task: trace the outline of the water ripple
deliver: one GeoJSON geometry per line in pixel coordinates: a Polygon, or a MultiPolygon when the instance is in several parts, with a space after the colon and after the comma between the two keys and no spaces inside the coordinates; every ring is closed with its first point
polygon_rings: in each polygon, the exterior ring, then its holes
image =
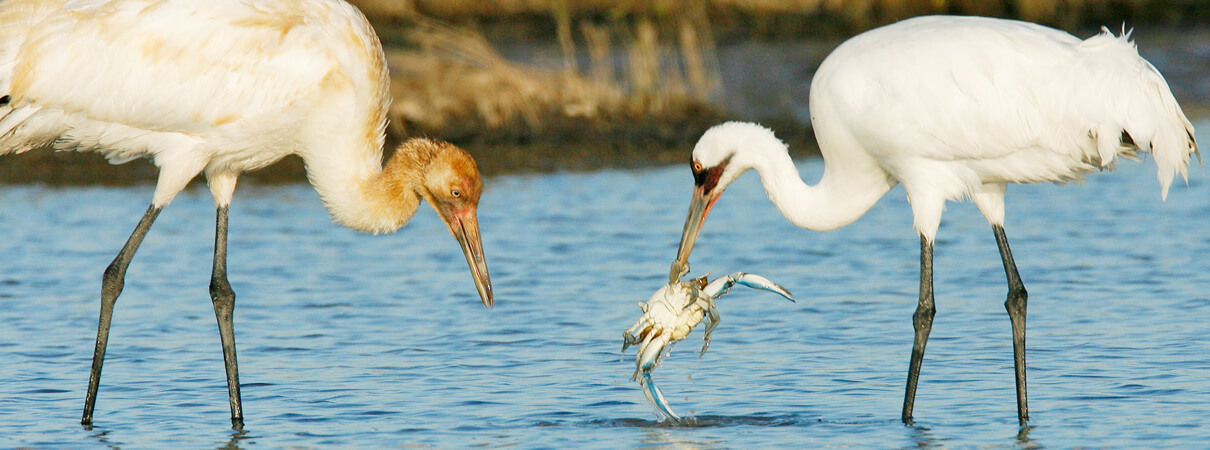
{"type": "MultiPolygon", "coordinates": [[[[479,219],[498,298],[494,310],[481,307],[456,244],[440,221],[426,208],[399,234],[374,237],[334,227],[309,186],[244,186],[231,210],[230,278],[239,297],[235,318],[247,428],[241,433],[229,429],[223,366],[208,290],[213,205],[205,189],[190,189],[165,210],[130,269],[126,289],[117,305],[94,427],[78,426],[95,332],[100,274],[142,212],[150,187],[110,188],[5,187],[0,194],[6,228],[0,280],[0,447],[466,447],[489,446],[602,448],[649,447],[1198,447],[1210,432],[1202,419],[1210,415],[1210,350],[1208,310],[1210,235],[1198,225],[1210,219],[1210,188],[1196,172],[1189,186],[1175,185],[1167,202],[1157,202],[1154,172],[1145,161],[1073,186],[1013,186],[1008,190],[1009,234],[1030,294],[1029,362],[1032,426],[1017,427],[1003,272],[987,224],[969,203],[950,206],[938,240],[935,273],[938,311],[916,401],[916,427],[898,422],[915,309],[917,246],[903,192],[897,189],[854,225],[831,233],[803,232],[779,217],[754,175],[740,178],[711,214],[694,255],[694,273],[753,271],[789,287],[800,301],[791,304],[757,292],[736,291],[718,302],[723,317],[708,353],[698,359],[700,331],[674,350],[655,375],[673,407],[694,419],[680,424],[661,422],[630,377],[635,356],[621,353],[621,332],[638,317],[637,303],[662,284],[680,232],[687,195],[684,168],[499,177],[489,180],[479,219]]],[[[821,164],[803,163],[804,178],[818,179],[821,164]]]]}

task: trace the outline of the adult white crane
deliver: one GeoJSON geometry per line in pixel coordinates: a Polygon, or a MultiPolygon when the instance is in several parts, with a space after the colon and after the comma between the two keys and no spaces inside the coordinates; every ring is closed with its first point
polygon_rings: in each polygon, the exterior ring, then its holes
{"type": "Polygon", "coordinates": [[[336,223],[375,234],[396,231],[410,220],[422,199],[432,205],[461,246],[483,303],[490,308],[493,297],[476,214],[482,183],[474,161],[465,151],[444,142],[417,139],[404,143],[384,166],[382,158],[389,93],[385,57],[374,31],[360,12],[341,0],[10,0],[0,3],[0,155],[41,148],[100,152],[115,163],[147,156],[160,169],[152,203],[104,275],[98,332],[82,423],[91,424],[114,304],[122,289],[127,266],[160,211],[196,176],[204,173],[217,207],[215,247],[210,291],[222,341],[233,427],[240,428],[243,420],[232,319],[235,298],[226,274],[228,208],[239,176],[295,153],[305,161],[308,176],[336,223]]]}
{"type": "Polygon", "coordinates": [[[831,230],[853,223],[896,184],[902,184],[910,203],[921,247],[919,303],[913,317],[915,334],[901,419],[910,424],[920,367],[935,311],[932,282],[933,243],[946,201],[971,199],[992,226],[1010,287],[1005,305],[1011,319],[1019,423],[1024,426],[1028,419],[1025,365],[1025,322],[1027,294],[1014,263],[1004,229],[1004,195],[1007,183],[1062,182],[1081,179],[1088,172],[1112,167],[1118,157],[1150,151],[1158,167],[1158,176],[1164,198],[1176,172],[1185,177],[1190,156],[1198,152],[1191,126],[1158,70],[1139,56],[1127,33],[1116,37],[1107,30],[1084,41],[1063,32],[1019,21],[972,17],[931,16],[911,19],[866,32],[841,44],[818,68],[810,88],[810,114],[826,169],[816,186],[803,183],[785,147],[770,130],[748,123],[723,123],[705,132],[691,153],[695,187],[677,256],[671,268],[671,281],[688,273],[688,258],[705,218],[728,184],[749,168],[757,170],[770,200],[795,225],[814,230],[831,230]]]}

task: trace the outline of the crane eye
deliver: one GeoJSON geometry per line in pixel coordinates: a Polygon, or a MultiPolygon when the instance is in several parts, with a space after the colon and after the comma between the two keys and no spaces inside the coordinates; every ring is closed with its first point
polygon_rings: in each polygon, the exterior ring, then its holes
{"type": "Polygon", "coordinates": [[[461,197],[461,193],[459,189],[455,188],[454,187],[451,191],[451,196],[455,198],[457,198],[461,197]]]}
{"type": "Polygon", "coordinates": [[[693,161],[692,164],[691,170],[694,172],[699,172],[703,170],[703,167],[701,163],[697,161],[693,161]]]}

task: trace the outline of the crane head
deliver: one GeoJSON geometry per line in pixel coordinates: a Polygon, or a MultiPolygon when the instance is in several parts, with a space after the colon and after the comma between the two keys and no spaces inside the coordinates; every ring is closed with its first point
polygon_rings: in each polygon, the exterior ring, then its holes
{"type": "Polygon", "coordinates": [[[717,200],[727,186],[719,182],[731,159],[725,159],[712,166],[707,167],[695,157],[691,162],[691,167],[694,179],[694,188],[689,210],[683,230],[677,255],[670,270],[670,282],[677,281],[689,272],[689,266],[688,259],[706,218],[717,200]]]}
{"type": "Polygon", "coordinates": [[[494,299],[488,270],[484,256],[477,217],[477,208],[482,189],[482,180],[474,160],[467,152],[449,143],[438,142],[422,181],[422,195],[433,207],[461,247],[468,264],[479,295],[484,305],[489,308],[493,305],[494,299]]]}
{"type": "Polygon", "coordinates": [[[694,190],[676,258],[670,269],[670,282],[675,282],[690,271],[688,259],[705,220],[712,208],[729,184],[745,171],[754,167],[754,158],[760,158],[751,152],[767,148],[785,148],[784,144],[774,136],[772,131],[757,124],[738,122],[728,122],[714,126],[706,131],[696,145],[692,154],[691,167],[694,180],[694,190]]]}

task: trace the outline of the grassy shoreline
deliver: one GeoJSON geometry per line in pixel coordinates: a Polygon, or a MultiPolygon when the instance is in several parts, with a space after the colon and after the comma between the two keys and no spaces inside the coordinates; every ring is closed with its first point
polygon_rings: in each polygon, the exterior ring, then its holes
{"type": "MultiPolygon", "coordinates": [[[[452,139],[473,155],[482,173],[487,176],[507,174],[592,171],[606,169],[626,169],[685,164],[695,142],[708,127],[726,119],[720,116],[717,120],[699,120],[692,123],[632,125],[605,124],[601,126],[586,124],[578,130],[568,130],[560,137],[541,140],[473,138],[466,140],[452,139]]],[[[155,182],[158,172],[149,160],[141,159],[118,165],[109,164],[100,154],[40,150],[0,157],[0,184],[43,184],[55,186],[88,185],[107,185],[114,186],[155,182]]],[[[267,167],[241,176],[241,183],[297,183],[306,181],[306,172],[301,158],[290,156],[267,167]]],[[[778,131],[778,135],[789,144],[793,155],[797,158],[818,154],[810,127],[778,121],[761,121],[778,131]]],[[[392,135],[388,140],[388,149],[393,149],[401,140],[392,135]]],[[[193,182],[203,182],[203,176],[193,182]]]]}
{"type": "Polygon", "coordinates": [[[431,18],[453,23],[502,24],[509,34],[528,29],[540,35],[548,35],[558,17],[564,16],[574,20],[606,21],[637,17],[675,16],[683,13],[686,8],[701,8],[720,34],[750,37],[754,35],[777,36],[800,36],[806,33],[811,36],[848,35],[908,17],[927,14],[979,15],[1025,20],[1072,31],[1079,28],[1117,22],[1164,24],[1170,26],[1194,26],[1206,23],[1210,17],[1210,5],[1198,0],[696,0],[688,3],[683,0],[490,0],[468,1],[430,0],[350,0],[376,22],[406,21],[419,17],[431,18]]]}

